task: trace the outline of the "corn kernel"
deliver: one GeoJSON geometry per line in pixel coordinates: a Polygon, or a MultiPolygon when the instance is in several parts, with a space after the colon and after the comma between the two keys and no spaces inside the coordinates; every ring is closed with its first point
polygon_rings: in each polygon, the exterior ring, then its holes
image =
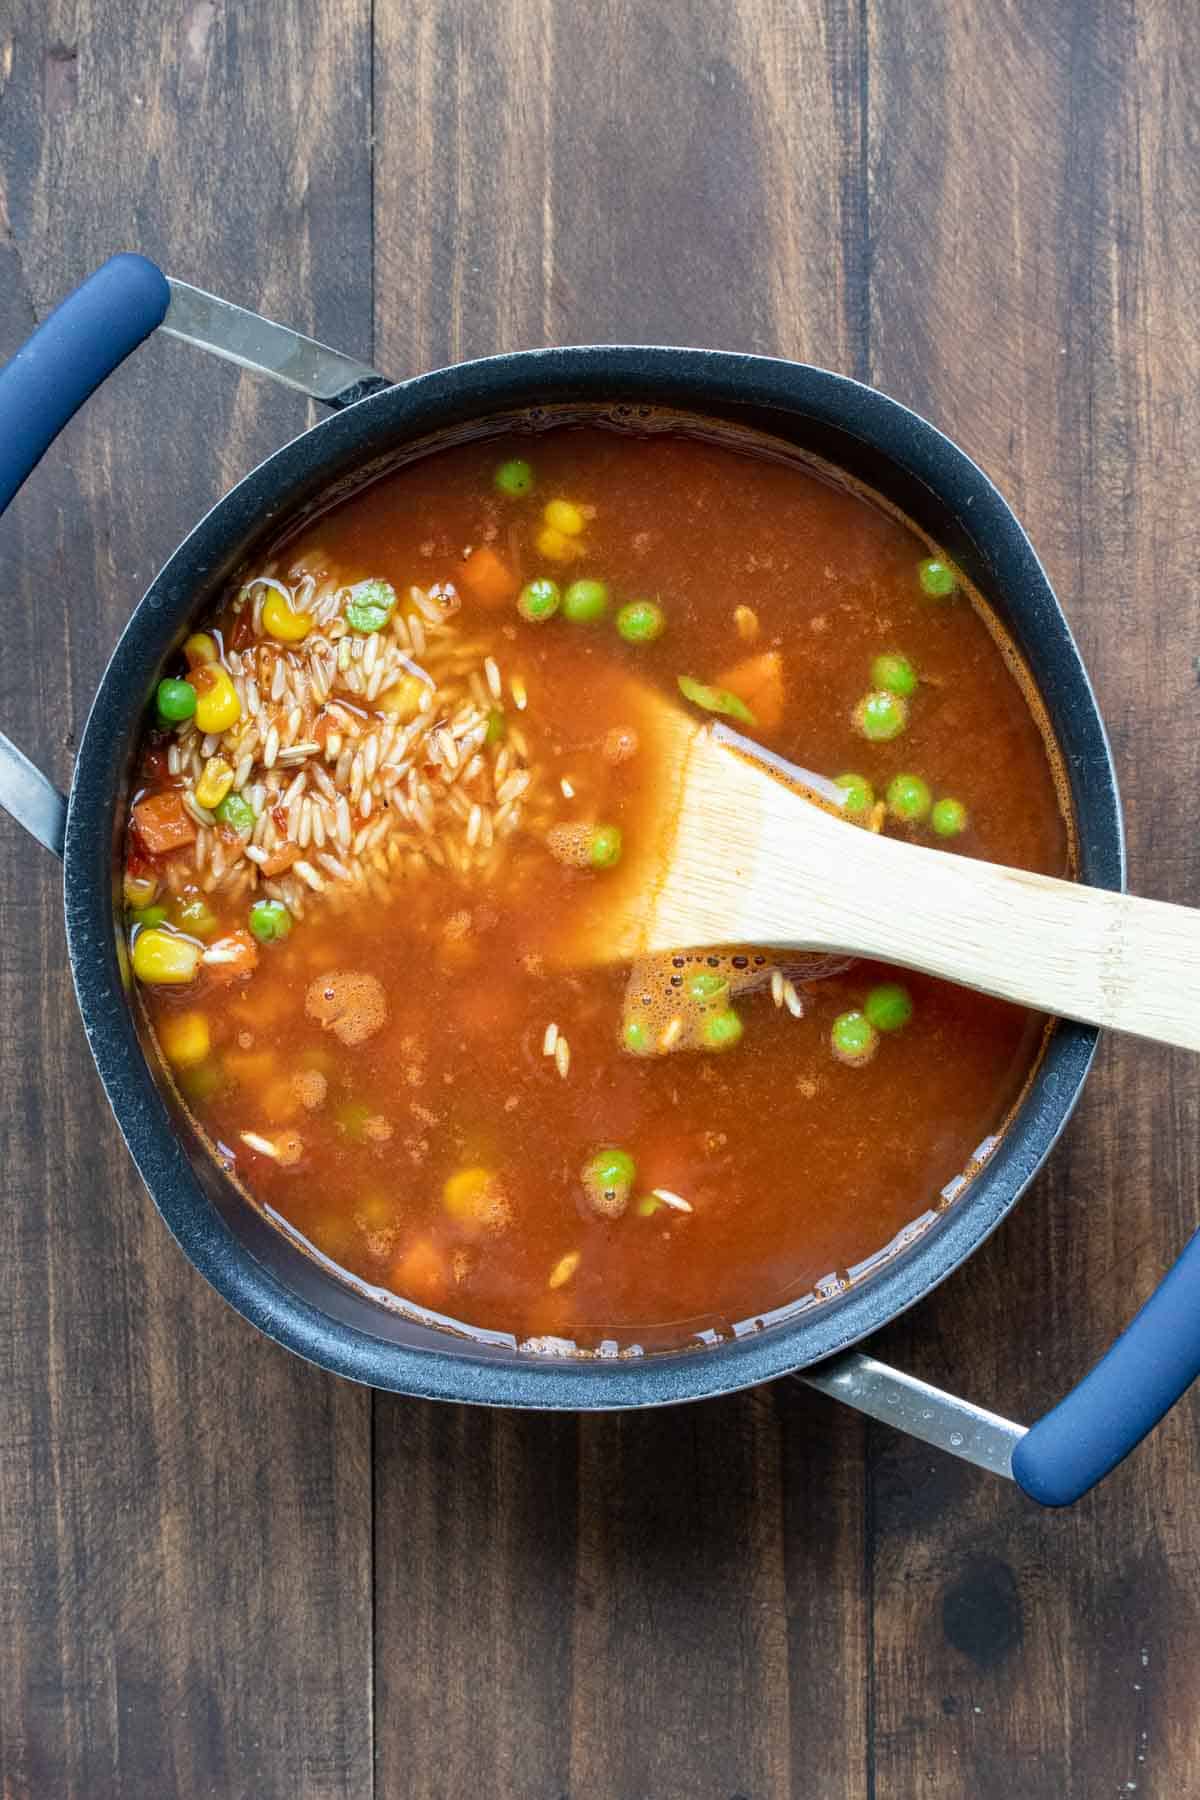
{"type": "Polygon", "coordinates": [[[241,714],[241,704],[233,681],[225,669],[215,662],[194,669],[191,679],[198,695],[195,719],[197,729],[206,735],[221,733],[237,722],[241,714]]]}
{"type": "Polygon", "coordinates": [[[206,763],[195,788],[195,798],[198,804],[211,811],[220,805],[232,788],[234,772],[229,763],[222,757],[212,756],[206,763]]]}
{"type": "Polygon", "coordinates": [[[546,525],[539,531],[536,541],[536,547],[539,554],[548,560],[561,563],[569,562],[584,553],[583,548],[577,541],[557,528],[546,525]]]}
{"type": "Polygon", "coordinates": [[[468,1167],[457,1172],[446,1181],[443,1190],[443,1203],[446,1211],[453,1217],[459,1219],[472,1219],[475,1215],[478,1203],[493,1181],[492,1172],[482,1167],[468,1167]]]}
{"type": "Polygon", "coordinates": [[[557,1289],[569,1281],[576,1271],[581,1261],[581,1252],[573,1251],[564,1255],[553,1268],[549,1277],[548,1284],[551,1289],[557,1289]]]}
{"type": "Polygon", "coordinates": [[[138,979],[151,984],[184,985],[195,979],[200,960],[200,946],[186,938],[155,927],[140,929],[133,942],[132,953],[133,970],[138,979]]]}
{"type": "Polygon", "coordinates": [[[133,910],[138,910],[152,904],[156,897],[159,889],[159,881],[153,874],[136,874],[126,871],[123,880],[123,894],[126,905],[133,910]]]}
{"type": "Polygon", "coordinates": [[[203,1062],[208,1055],[211,1047],[210,1029],[205,1014],[199,1011],[191,1010],[171,1015],[164,1019],[159,1029],[159,1041],[167,1059],[174,1067],[182,1069],[191,1068],[203,1062]]]}
{"type": "Polygon", "coordinates": [[[421,698],[427,684],[414,675],[406,674],[377,701],[379,709],[401,722],[406,722],[414,718],[420,709],[421,698]]]}
{"type": "Polygon", "coordinates": [[[302,641],[312,631],[313,621],[311,614],[295,611],[277,590],[271,588],[262,606],[262,624],[268,634],[279,641],[288,643],[302,641]]]}
{"type": "Polygon", "coordinates": [[[206,633],[195,633],[188,637],[183,646],[183,651],[190,670],[202,665],[216,662],[218,653],[216,643],[212,636],[206,633]]]}
{"type": "Polygon", "coordinates": [[[544,509],[543,516],[545,525],[569,537],[577,537],[584,531],[585,517],[579,507],[564,499],[559,498],[549,502],[544,509]]]}

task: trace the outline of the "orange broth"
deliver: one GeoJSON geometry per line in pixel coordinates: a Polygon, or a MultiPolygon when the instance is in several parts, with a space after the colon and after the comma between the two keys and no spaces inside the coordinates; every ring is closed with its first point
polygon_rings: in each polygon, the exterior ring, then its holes
{"type": "MultiPolygon", "coordinates": [[[[420,865],[422,832],[392,824],[399,852],[360,890],[311,892],[285,940],[256,944],[254,970],[225,980],[217,963],[182,986],[141,985],[150,1020],[170,1056],[171,1020],[202,1013],[208,1046],[194,1043],[175,1075],[202,1127],[251,1194],[351,1275],[456,1321],[529,1339],[669,1348],[836,1286],[945,1201],[943,1194],[1002,1125],[1033,1069],[1045,1028],[1040,1016],[932,980],[863,963],[814,982],[782,963],[802,1018],[771,993],[769,957],[749,990],[722,994],[743,1028],[729,1049],[627,1050],[627,970],[555,970],[544,956],[555,923],[606,870],[564,863],[546,844],[554,825],[616,825],[630,844],[656,801],[639,781],[639,753],[614,761],[621,675],[631,672],[677,699],[680,674],[711,684],[748,657],[775,654],[781,713],[741,728],[779,754],[833,776],[853,770],[882,796],[897,773],[912,772],[965,807],[968,824],[946,850],[1061,875],[1072,861],[1054,751],[1012,653],[961,580],[950,597],[930,597],[919,576],[932,548],[878,504],[804,467],[671,432],[646,436],[580,426],[450,447],[391,473],[304,527],[270,564],[290,590],[301,565],[333,585],[380,577],[396,592],[450,590],[463,643],[493,658],[502,683],[499,731],[523,733],[533,777],[518,827],[482,870],[420,865]],[[880,652],[900,651],[920,676],[901,736],[867,742],[853,718],[880,652]],[[857,1065],[836,1058],[832,1023],[889,980],[908,990],[913,1016],[857,1065]],[[526,621],[514,590],[534,578],[604,580],[610,606],[597,622],[526,621]],[[343,1042],[312,987],[332,972],[369,973],[383,993],[383,1021],[359,1042],[343,1042]],[[623,1148],[637,1173],[601,1206],[583,1171],[603,1146],[623,1148]],[[626,643],[613,623],[620,605],[652,598],[667,622],[657,642],[626,643]],[[495,486],[496,468],[517,457],[532,465],[533,491],[510,497],[495,486]],[[546,505],[563,498],[580,511],[583,530],[547,539],[546,505]],[[545,1053],[549,1026],[569,1045],[569,1059],[545,1053]]],[[[131,830],[129,869],[155,884],[169,916],[204,879],[193,844],[156,851],[131,830]]],[[[241,929],[263,879],[225,830],[241,890],[203,894],[212,922],[202,944],[241,929]]],[[[187,785],[169,766],[173,733],[149,732],[134,802],[187,785]]],[[[215,623],[222,652],[273,642],[234,597],[215,623]]],[[[938,844],[929,824],[887,818],[884,830],[938,844]]],[[[268,795],[295,778],[296,764],[268,773],[268,795]]],[[[320,705],[302,723],[321,738],[320,705]]],[[[378,711],[356,696],[354,718],[378,711]]]]}

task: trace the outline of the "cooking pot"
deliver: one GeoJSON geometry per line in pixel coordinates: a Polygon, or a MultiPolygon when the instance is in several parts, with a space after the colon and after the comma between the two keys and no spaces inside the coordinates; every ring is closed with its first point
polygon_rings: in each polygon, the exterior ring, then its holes
{"type": "Polygon", "coordinates": [[[165,1221],[195,1266],[238,1311],[279,1343],[329,1370],[378,1387],[430,1398],[515,1407],[605,1409],[687,1402],[793,1373],[879,1417],[1017,1480],[1038,1501],[1061,1505],[1081,1495],[1129,1451],[1181,1393],[1200,1368],[1200,1237],[1193,1243],[1108,1354],[1058,1407],[1027,1431],[849,1348],[929,1292],[985,1240],[1030,1182],[1071,1114],[1094,1054],[1095,1031],[1059,1021],[1026,1094],[997,1147],[965,1191],[837,1295],[784,1311],[729,1340],[651,1356],[545,1357],[498,1333],[468,1339],[384,1305],[311,1257],[225,1177],[159,1073],[158,1058],[129,992],[120,903],[122,839],[132,757],[162,665],[243,564],[288,522],[402,457],[465,435],[598,412],[636,425],[641,409],[672,409],[772,436],[832,463],[886,498],[946,548],[992,604],[1032,670],[1069,770],[1081,880],[1106,888],[1124,885],[1123,829],[1110,750],[1088,678],[1048,580],[1014,515],[981,470],[931,425],[880,393],[838,374],[785,361],[696,349],[599,346],[525,351],[463,364],[395,384],[346,356],[185,284],[171,281],[141,256],[115,256],[54,312],[0,374],[0,510],[86,395],[157,327],[323,400],[332,414],[267,459],[218,502],[173,554],[135,610],[99,683],[65,800],[8,740],[0,738],[0,802],[63,861],[67,942],[79,1006],[100,1076],[131,1154],[165,1221]]]}

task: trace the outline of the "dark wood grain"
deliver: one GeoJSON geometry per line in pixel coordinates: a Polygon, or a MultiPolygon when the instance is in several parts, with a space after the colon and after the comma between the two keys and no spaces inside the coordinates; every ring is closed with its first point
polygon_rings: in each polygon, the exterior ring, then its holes
{"type": "MultiPolygon", "coordinates": [[[[90,1064],[66,974],[57,870],[12,825],[0,823],[0,1086],[4,1203],[0,1211],[0,1640],[0,1791],[6,1800],[214,1794],[359,1799],[371,1790],[370,1489],[367,1397],[290,1359],[229,1312],[184,1264],[134,1177],[90,1064]]],[[[246,12],[201,1],[181,6],[19,3],[0,12],[0,349],[9,354],[64,290],[115,249],[140,246],[171,269],[358,348],[370,349],[369,46],[365,3],[284,4],[246,12]]],[[[103,659],[152,571],[221,489],[306,421],[305,407],[163,340],[141,350],[65,433],[0,527],[5,606],[0,711],[5,728],[63,780],[103,659]]]]}
{"type": "MultiPolygon", "coordinates": [[[[0,1158],[0,1347],[0,1797],[222,1794],[605,1800],[1076,1800],[1200,1795],[1200,1538],[1195,1521],[1197,1402],[1191,1398],[1101,1492],[1064,1516],[788,1384],[658,1416],[528,1418],[364,1396],[288,1359],[223,1309],[181,1262],[133,1179],[93,1077],[68,990],[54,871],[0,820],[0,1158]]],[[[1081,640],[1110,725],[1125,790],[1135,886],[1200,904],[1192,798],[1200,782],[1195,472],[1200,466],[1200,335],[1193,299],[1200,256],[1200,22],[1194,8],[1118,0],[832,0],[570,4],[570,0],[343,0],[250,7],[19,0],[0,20],[0,353],[7,353],[74,278],[123,243],[404,374],[492,349],[586,339],[708,343],[808,358],[870,379],[943,423],[998,480],[1028,524],[1081,640]]],[[[210,498],[305,419],[298,402],[153,342],[88,406],[0,527],[6,585],[0,720],[63,780],[104,649],[160,560],[210,498]]],[[[881,1338],[880,1352],[1001,1409],[1034,1417],[1099,1353],[1193,1228],[1200,1173],[1200,1077],[1183,1056],[1110,1043],[1064,1143],[1012,1220],[941,1293],[881,1338]]]]}
{"type": "MultiPolygon", "coordinates": [[[[1200,903],[1200,848],[1189,818],[1200,764],[1195,555],[1188,472],[1200,454],[1200,333],[1191,302],[1200,222],[1193,180],[1200,113],[1188,71],[1200,68],[1195,9],[944,4],[924,11],[920,64],[910,58],[911,9],[874,5],[870,14],[871,379],[944,424],[1014,498],[1076,630],[1109,723],[1125,797],[1131,884],[1161,898],[1200,903]]],[[[1200,1793],[1196,1646],[1200,1542],[1193,1532],[1198,1400],[1192,1395],[1126,1467],[1069,1515],[1049,1515],[900,1439],[880,1433],[872,1457],[877,1791],[1012,1800],[1125,1792],[1166,1796],[1200,1793]]],[[[1199,1080],[1194,1062],[1144,1045],[1108,1043],[1065,1143],[1005,1229],[938,1297],[886,1337],[885,1353],[1016,1416],[1036,1416],[1087,1369],[1197,1225],[1199,1080]]]]}

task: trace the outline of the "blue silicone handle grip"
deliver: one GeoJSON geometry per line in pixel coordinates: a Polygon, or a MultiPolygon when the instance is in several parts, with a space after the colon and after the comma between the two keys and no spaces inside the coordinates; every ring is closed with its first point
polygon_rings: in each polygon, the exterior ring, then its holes
{"type": "Polygon", "coordinates": [[[1013,1454],[1012,1473],[1027,1495],[1047,1506],[1065,1506],[1080,1498],[1113,1469],[1165,1415],[1200,1372],[1200,1235],[1197,1231],[1150,1299],[1143,1305],[1120,1338],[1066,1398],[1030,1429],[1013,1454]]]}
{"type": "Polygon", "coordinates": [[[138,254],[120,254],[110,259],[53,311],[11,361],[0,370],[0,508],[2,512],[68,420],[112,371],[163,321],[171,295],[167,281],[157,266],[138,254]]]}

